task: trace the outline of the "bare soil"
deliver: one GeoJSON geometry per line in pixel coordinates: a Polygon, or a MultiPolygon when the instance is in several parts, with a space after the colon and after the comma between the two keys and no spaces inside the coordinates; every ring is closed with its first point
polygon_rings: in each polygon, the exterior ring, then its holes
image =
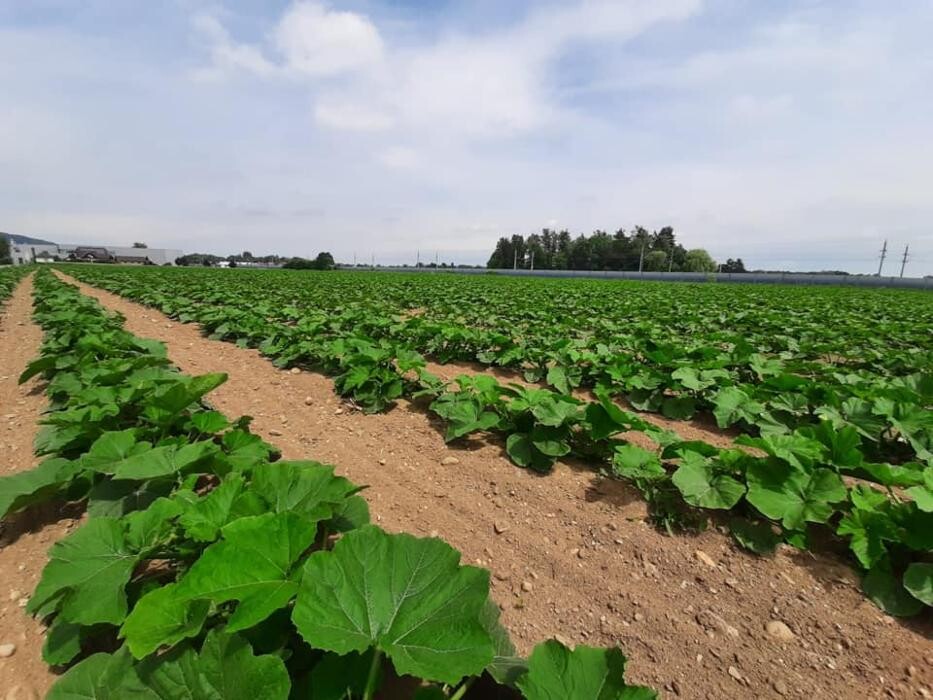
{"type": "Polygon", "coordinates": [[[178,324],[157,312],[83,284],[80,289],[125,316],[130,332],[165,342],[172,361],[187,374],[226,371],[230,379],[208,397],[215,406],[231,416],[254,415],[253,428],[282,449],[285,459],[311,458],[336,464],[339,473],[371,488],[365,491],[375,521],[389,530],[438,535],[460,549],[465,563],[476,563],[492,570],[492,591],[519,651],[525,653],[538,641],[554,636],[566,642],[620,646],[629,657],[629,678],[666,690],[667,697],[700,698],[928,698],[933,690],[933,650],[930,619],[902,622],[884,615],[860,593],[856,574],[839,556],[805,554],[784,546],[773,558],[758,558],[735,548],[728,536],[714,528],[701,534],[669,536],[649,526],[641,497],[625,485],[573,464],[558,464],[553,473],[543,477],[510,464],[499,441],[471,440],[445,446],[441,426],[419,406],[403,401],[386,414],[366,415],[353,411],[334,394],[331,380],[315,373],[278,370],[256,351],[204,338],[196,324],[178,324]],[[787,626],[771,633],[766,626],[777,622],[787,626]]]}

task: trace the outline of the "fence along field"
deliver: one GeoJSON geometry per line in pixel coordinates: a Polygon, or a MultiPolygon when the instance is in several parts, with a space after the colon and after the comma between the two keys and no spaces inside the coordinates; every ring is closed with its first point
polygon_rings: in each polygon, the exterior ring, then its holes
{"type": "Polygon", "coordinates": [[[933,346],[933,305],[927,292],[841,288],[757,287],[412,275],[75,267],[68,270],[82,280],[158,308],[181,321],[196,321],[216,338],[258,348],[280,366],[302,365],[334,375],[336,390],[366,411],[382,411],[400,396],[431,397],[430,409],[447,422],[447,440],[485,431],[503,436],[511,460],[521,467],[547,472],[556,459],[571,455],[638,487],[650,504],[654,521],[670,529],[703,527],[712,513],[726,513],[735,541],[756,553],[769,553],[782,541],[805,550],[813,537],[837,537],[849,547],[851,564],[861,572],[865,594],[890,615],[914,616],[933,604],[933,346]],[[654,426],[629,408],[681,420],[708,415],[720,428],[740,431],[734,447],[721,449],[654,426]],[[465,375],[448,384],[425,370],[425,357],[441,362],[470,361],[515,370],[525,381],[546,383],[546,390],[501,382],[491,377],[465,375]],[[646,434],[658,448],[647,450],[620,437],[633,430],[646,434]],[[576,399],[574,389],[590,387],[595,400],[576,399]]]}

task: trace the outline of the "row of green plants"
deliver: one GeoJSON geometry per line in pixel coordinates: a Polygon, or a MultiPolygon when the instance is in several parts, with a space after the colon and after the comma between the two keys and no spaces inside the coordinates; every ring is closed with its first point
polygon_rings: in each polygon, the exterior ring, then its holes
{"type": "Polygon", "coordinates": [[[2,305],[11,294],[24,275],[29,271],[29,268],[22,266],[0,267],[0,305],[2,305]]]}
{"type": "Polygon", "coordinates": [[[40,355],[20,377],[42,376],[50,402],[35,447],[44,459],[36,468],[0,479],[0,517],[52,499],[85,503],[88,517],[70,534],[51,547],[48,563],[26,609],[49,624],[43,655],[48,664],[66,670],[47,695],[54,700],[79,697],[187,699],[372,698],[378,693],[424,700],[484,697],[648,699],[656,693],[624,682],[625,658],[619,649],[569,648],[554,640],[539,644],[526,660],[517,656],[488,594],[489,572],[460,564],[460,555],[440,539],[388,533],[371,524],[361,488],[316,461],[281,461],[275,448],[250,432],[248,416],[233,420],[210,408],[204,397],[227,379],[222,373],[188,377],[171,367],[163,345],[127,334],[120,319],[44,270],[36,276],[35,317],[46,333],[40,355]]]}
{"type": "MultiPolygon", "coordinates": [[[[909,461],[880,462],[857,426],[828,417],[785,431],[741,436],[738,448],[719,449],[701,441],[682,441],[676,433],[658,428],[616,404],[617,395],[603,385],[595,390],[597,401],[582,402],[566,392],[503,384],[486,375],[463,376],[448,384],[426,371],[424,357],[406,346],[386,339],[377,340],[357,334],[334,339],[329,324],[302,316],[291,325],[263,318],[263,309],[228,308],[224,294],[210,304],[174,300],[166,310],[184,321],[199,320],[214,337],[258,348],[282,367],[298,363],[319,368],[335,376],[335,390],[373,411],[402,396],[432,398],[431,410],[446,421],[448,441],[485,431],[500,434],[510,459],[519,466],[547,472],[558,458],[571,456],[587,460],[597,469],[635,484],[647,499],[657,522],[667,527],[703,527],[718,510],[726,513],[736,542],[758,554],[768,554],[782,541],[806,549],[821,531],[849,547],[852,563],[862,572],[865,593],[890,614],[910,616],[933,604],[933,564],[933,460],[929,455],[909,461]],[[642,432],[659,446],[654,452],[625,441],[625,432],[642,432]]],[[[748,415],[748,407],[740,397],[727,404],[731,415],[748,415]]],[[[552,384],[561,384],[561,378],[552,376],[552,384]]],[[[551,376],[563,371],[552,366],[551,376]]]]}
{"type": "MultiPolygon", "coordinates": [[[[893,290],[687,285],[581,280],[530,280],[345,273],[323,276],[271,271],[81,269],[76,272],[82,279],[158,308],[179,319],[198,321],[215,336],[260,347],[283,362],[325,363],[320,347],[330,342],[383,347],[389,352],[413,351],[441,362],[468,361],[509,368],[528,381],[545,383],[565,395],[577,388],[596,388],[623,399],[638,410],[658,412],[674,420],[709,414],[721,428],[735,428],[752,436],[786,434],[828,419],[837,427],[852,426],[858,433],[861,451],[876,461],[899,463],[933,457],[933,351],[928,340],[933,324],[933,306],[928,293],[893,290]]],[[[359,402],[366,410],[381,410],[396,397],[397,385],[389,383],[381,391],[360,392],[359,402]]]]}

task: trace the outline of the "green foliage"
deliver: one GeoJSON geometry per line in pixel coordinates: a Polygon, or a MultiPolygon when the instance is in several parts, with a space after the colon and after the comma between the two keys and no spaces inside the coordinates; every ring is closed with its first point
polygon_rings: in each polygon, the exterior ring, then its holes
{"type": "MultiPolygon", "coordinates": [[[[318,277],[312,286],[289,272],[76,269],[81,278],[151,305],[183,321],[198,321],[211,336],[258,349],[281,367],[299,364],[332,374],[338,392],[364,411],[385,410],[397,399],[430,396],[430,409],[443,420],[448,441],[487,432],[517,465],[546,473],[558,459],[574,458],[631,483],[645,495],[653,520],[669,529],[704,526],[712,511],[729,509],[736,541],[755,552],[769,553],[780,540],[806,548],[809,528],[848,544],[853,565],[864,572],[887,560],[899,582],[910,564],[924,559],[933,544],[922,534],[933,504],[924,471],[930,468],[931,353],[928,338],[933,316],[927,295],[905,291],[700,285],[677,286],[573,280],[500,279],[335,273],[318,277]],[[636,410],[658,412],[673,420],[714,417],[721,428],[741,433],[739,444],[750,451],[722,450],[698,441],[688,443],[623,407],[624,401],[636,410]],[[504,384],[491,377],[460,377],[448,384],[426,371],[425,359],[482,363],[508,369],[548,389],[504,384]],[[877,505],[854,487],[858,484],[901,488],[897,496],[882,491],[877,505]],[[596,400],[578,399],[590,388],[596,400]]],[[[64,414],[43,437],[43,449],[81,449],[81,414],[64,414]]],[[[129,494],[95,486],[92,508],[100,512],[125,510],[129,494]]],[[[216,474],[250,467],[250,452],[236,458],[222,443],[219,454],[207,461],[216,474]]],[[[614,249],[614,237],[599,235],[580,248],[577,263],[614,249]]],[[[552,242],[512,240],[543,261],[552,242]]],[[[159,496],[155,479],[140,492],[143,502],[159,496]]],[[[221,525],[208,523],[200,541],[209,544],[221,525]]],[[[117,407],[103,398],[94,409],[104,415],[117,407]]],[[[651,240],[647,231],[636,231],[625,242],[651,240]]],[[[135,438],[158,448],[157,439],[143,433],[135,438]]],[[[663,247],[674,241],[657,233],[663,247]]]]}
{"type": "Polygon", "coordinates": [[[564,700],[568,698],[591,698],[595,700],[651,700],[658,697],[656,693],[646,688],[625,685],[624,676],[626,658],[619,649],[599,649],[583,646],[571,650],[554,640],[537,646],[528,661],[528,673],[517,682],[527,700],[564,700]]]}
{"type": "MultiPolygon", "coordinates": [[[[53,403],[47,421],[52,430],[42,444],[52,456],[29,474],[0,480],[5,512],[62,495],[88,501],[90,516],[77,530],[55,544],[28,609],[51,624],[43,654],[49,664],[72,665],[49,692],[50,698],[231,698],[279,700],[310,686],[315,697],[373,697],[389,661],[397,672],[447,684],[465,683],[485,673],[512,687],[533,673],[515,651],[488,596],[489,573],[459,563],[459,554],[440,540],[388,534],[368,523],[368,511],[354,484],[334,474],[334,468],[311,461],[275,462],[278,452],[248,432],[248,419],[230,421],[204,404],[207,393],[226,379],[221,375],[187,378],[168,367],[161,347],[138,341],[120,329],[120,319],[106,316],[97,305],[43,273],[37,279],[37,318],[47,331],[42,356],[32,369],[45,376],[53,403]],[[87,655],[100,648],[117,651],[87,655]],[[342,533],[332,546],[331,533],[342,533]]],[[[516,392],[515,416],[554,430],[579,417],[576,402],[516,392]]],[[[433,684],[423,690],[445,699],[458,690],[433,684]]],[[[478,395],[495,396],[496,388],[477,383],[478,395]]]]}

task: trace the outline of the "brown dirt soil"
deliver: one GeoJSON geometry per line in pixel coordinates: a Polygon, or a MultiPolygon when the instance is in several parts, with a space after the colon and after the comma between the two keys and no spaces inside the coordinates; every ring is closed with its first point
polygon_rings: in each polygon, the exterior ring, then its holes
{"type": "MultiPolygon", "coordinates": [[[[71,520],[58,521],[60,513],[56,504],[43,508],[38,508],[0,522],[0,644],[15,644],[15,650],[11,656],[0,659],[0,698],[23,700],[42,697],[56,678],[41,659],[44,627],[24,612],[23,607],[38,581],[47,559],[46,552],[51,543],[65,535],[73,524],[71,520]]],[[[34,466],[39,462],[33,455],[33,442],[37,428],[37,421],[46,404],[41,383],[34,379],[22,386],[17,384],[18,376],[38,353],[42,332],[31,321],[32,280],[30,276],[20,284],[0,315],[0,475],[5,476],[34,466]]]]}
{"type": "Polygon", "coordinates": [[[574,643],[620,646],[629,657],[630,680],[655,685],[666,697],[703,698],[927,698],[933,690],[933,652],[930,620],[903,623],[883,614],[860,593],[855,572],[833,555],[817,556],[784,547],[772,558],[759,558],[735,549],[729,538],[715,528],[698,535],[667,536],[647,525],[643,500],[627,486],[571,464],[560,464],[545,477],[512,466],[499,442],[474,440],[450,446],[443,442],[440,426],[422,408],[403,401],[386,414],[366,415],[350,410],[334,393],[332,382],[319,374],[278,370],[256,351],[204,338],[195,324],[178,324],[157,312],[84,284],[80,289],[125,316],[130,332],[166,342],[171,360],[188,374],[226,371],[231,379],[209,396],[212,403],[230,416],[253,415],[254,429],[282,449],[285,459],[312,458],[336,464],[340,473],[370,488],[365,492],[375,521],[389,530],[438,535],[462,551],[464,563],[476,563],[492,570],[492,594],[520,652],[526,653],[536,642],[553,636],[574,643]],[[773,621],[787,625],[774,634],[765,629],[773,621]]]}

